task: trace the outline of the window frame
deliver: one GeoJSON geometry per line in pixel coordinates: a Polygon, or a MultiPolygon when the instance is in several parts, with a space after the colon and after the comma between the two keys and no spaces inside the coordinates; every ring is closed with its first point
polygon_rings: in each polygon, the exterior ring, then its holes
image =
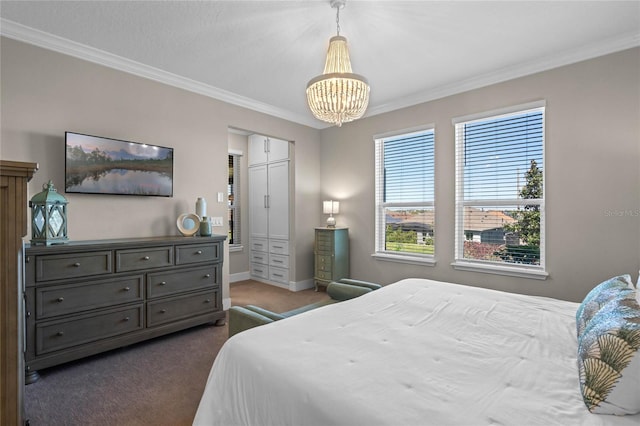
{"type": "Polygon", "coordinates": [[[375,162],[374,167],[375,183],[374,188],[375,218],[374,227],[375,225],[374,252],[371,256],[378,260],[402,263],[417,264],[425,266],[436,266],[436,250],[437,244],[434,238],[434,254],[425,254],[390,251],[385,250],[386,231],[385,208],[390,207],[428,207],[434,210],[434,235],[435,233],[435,214],[436,166],[435,158],[436,144],[436,130],[434,124],[427,124],[422,126],[374,135],[375,162]],[[414,134],[425,133],[429,131],[433,133],[433,188],[434,196],[432,201],[424,202],[386,202],[382,200],[382,189],[385,183],[384,164],[384,141],[401,137],[408,137],[414,134]]]}
{"type": "Polygon", "coordinates": [[[546,246],[545,205],[547,189],[546,170],[546,101],[538,101],[461,117],[452,119],[455,135],[455,232],[453,268],[457,270],[512,276],[545,280],[549,275],[546,269],[546,246]],[[543,184],[542,199],[524,199],[520,198],[508,199],[465,199],[464,192],[464,137],[460,135],[464,125],[477,121],[496,120],[512,115],[524,114],[536,111],[542,111],[542,179],[543,184]],[[479,207],[483,206],[492,207],[501,206],[515,206],[536,205],[540,207],[540,265],[515,264],[464,258],[464,243],[466,236],[464,229],[464,213],[467,206],[479,207]]]}

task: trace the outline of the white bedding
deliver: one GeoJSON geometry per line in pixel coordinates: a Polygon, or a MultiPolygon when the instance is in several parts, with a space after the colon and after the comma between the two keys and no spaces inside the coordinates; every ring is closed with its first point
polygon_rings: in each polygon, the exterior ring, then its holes
{"type": "Polygon", "coordinates": [[[578,304],[546,298],[519,295],[422,279],[406,279],[355,299],[328,306],[240,333],[228,340],[215,360],[194,421],[195,425],[561,425],[639,425],[640,415],[619,417],[590,414],[581,399],[576,360],[576,335],[575,314],[578,304]]]}

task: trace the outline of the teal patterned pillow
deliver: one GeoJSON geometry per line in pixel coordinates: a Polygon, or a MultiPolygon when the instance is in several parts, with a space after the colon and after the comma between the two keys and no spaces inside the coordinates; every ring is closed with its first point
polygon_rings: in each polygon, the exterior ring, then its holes
{"type": "Polygon", "coordinates": [[[629,274],[626,274],[611,278],[599,284],[590,291],[580,305],[576,313],[577,336],[579,338],[595,314],[608,302],[617,297],[621,289],[634,288],[629,274]]]}
{"type": "Polygon", "coordinates": [[[597,414],[611,414],[620,415],[640,413],[640,306],[636,300],[636,291],[632,289],[621,290],[619,297],[609,302],[596,313],[579,339],[578,350],[578,362],[581,392],[585,403],[590,412],[597,414]]]}

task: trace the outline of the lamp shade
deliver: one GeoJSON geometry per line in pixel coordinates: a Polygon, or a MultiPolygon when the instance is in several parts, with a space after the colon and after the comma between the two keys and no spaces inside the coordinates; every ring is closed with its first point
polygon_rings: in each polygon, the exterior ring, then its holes
{"type": "Polygon", "coordinates": [[[339,201],[324,201],[323,204],[323,213],[326,214],[335,214],[339,213],[339,201]]]}

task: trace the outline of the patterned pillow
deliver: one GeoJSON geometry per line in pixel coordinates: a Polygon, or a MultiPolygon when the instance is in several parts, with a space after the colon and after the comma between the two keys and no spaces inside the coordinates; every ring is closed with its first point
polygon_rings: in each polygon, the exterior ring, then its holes
{"type": "Polygon", "coordinates": [[[602,306],[617,296],[621,289],[634,288],[629,274],[626,274],[611,278],[599,284],[589,292],[579,307],[576,313],[576,318],[577,334],[578,338],[583,333],[589,322],[602,306]]]}
{"type": "Polygon", "coordinates": [[[581,392],[585,403],[590,412],[597,414],[611,414],[620,415],[640,413],[640,306],[636,300],[636,291],[633,289],[621,290],[619,297],[611,301],[601,308],[593,318],[579,339],[578,350],[578,362],[581,392]]]}

